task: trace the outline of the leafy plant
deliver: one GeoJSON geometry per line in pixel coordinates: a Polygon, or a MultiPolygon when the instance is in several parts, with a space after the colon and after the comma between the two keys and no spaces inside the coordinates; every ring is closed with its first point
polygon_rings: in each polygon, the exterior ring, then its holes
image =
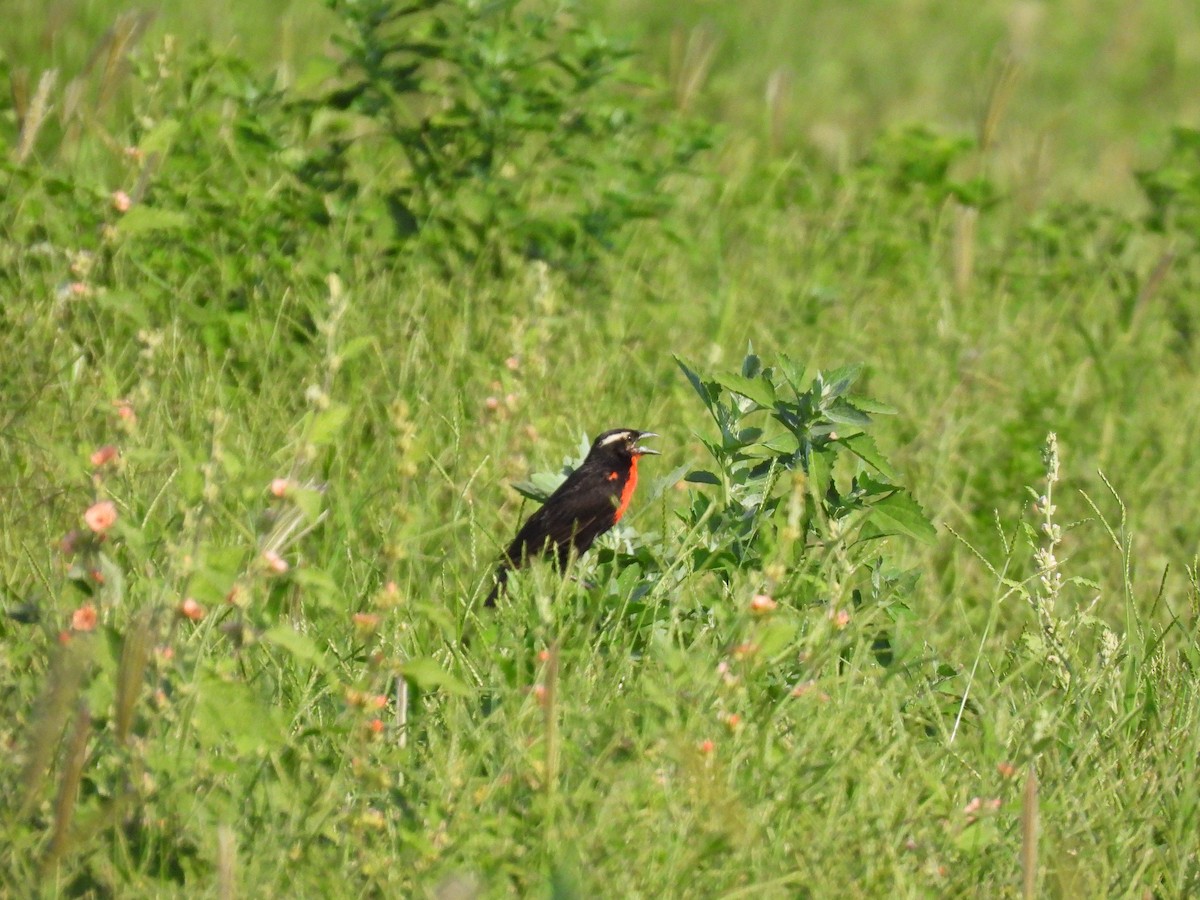
{"type": "MultiPolygon", "coordinates": [[[[664,115],[651,120],[641,83],[629,65],[632,52],[585,18],[572,4],[460,0],[328,0],[348,32],[335,38],[345,54],[339,83],[308,107],[314,117],[344,110],[369,119],[371,141],[361,149],[372,173],[393,170],[384,192],[397,241],[414,242],[447,265],[455,261],[501,266],[510,254],[561,263],[587,261],[617,243],[632,221],[661,216],[672,206],[672,193],[663,189],[663,179],[683,171],[694,155],[709,144],[705,127],[664,115]]],[[[331,173],[341,164],[350,182],[364,177],[345,162],[356,141],[339,137],[329,143],[331,173]]]]}
{"type": "Polygon", "coordinates": [[[930,541],[935,529],[906,490],[896,482],[896,473],[867,431],[873,415],[894,412],[885,404],[850,393],[862,367],[850,365],[828,373],[817,372],[806,389],[804,370],[785,356],[777,368],[765,367],[752,351],[744,360],[740,371],[705,379],[681,362],[680,366],[717,425],[718,437],[703,440],[715,467],[689,473],[688,482],[719,487],[717,495],[698,494],[684,519],[688,529],[708,535],[693,556],[693,568],[726,576],[740,568],[761,567],[767,554],[783,539],[805,550],[813,542],[834,537],[848,546],[861,547],[892,534],[930,541]]]}

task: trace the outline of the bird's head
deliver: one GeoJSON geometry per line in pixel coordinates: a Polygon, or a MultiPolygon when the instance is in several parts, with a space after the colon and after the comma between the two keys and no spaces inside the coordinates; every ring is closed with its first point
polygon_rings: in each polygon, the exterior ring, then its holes
{"type": "Polygon", "coordinates": [[[613,454],[630,459],[645,455],[658,455],[659,451],[638,445],[640,441],[647,438],[657,437],[656,433],[624,428],[607,431],[599,435],[592,445],[591,454],[613,454]]]}

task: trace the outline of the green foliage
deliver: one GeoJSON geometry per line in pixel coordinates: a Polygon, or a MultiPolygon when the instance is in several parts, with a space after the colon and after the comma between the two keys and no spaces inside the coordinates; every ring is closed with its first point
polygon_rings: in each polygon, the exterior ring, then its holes
{"type": "MultiPolygon", "coordinates": [[[[343,110],[359,114],[370,123],[372,141],[360,150],[374,170],[393,170],[384,193],[398,243],[416,243],[415,252],[436,257],[448,266],[467,264],[496,269],[514,258],[545,259],[557,264],[586,263],[623,242],[631,222],[666,216],[674,202],[665,180],[681,173],[709,141],[706,127],[668,115],[652,115],[641,78],[630,64],[631,50],[611,38],[570,3],[454,0],[328,0],[349,32],[336,38],[345,55],[339,84],[310,107],[313,118],[343,110]]],[[[344,137],[329,143],[322,179],[340,170],[328,163],[343,163],[341,190],[354,190],[357,180],[346,161],[356,141],[344,137]]]]}
{"type": "Polygon", "coordinates": [[[1137,172],[1137,181],[1149,205],[1148,222],[1152,230],[1194,238],[1200,228],[1200,129],[1177,127],[1172,131],[1170,148],[1165,160],[1157,167],[1137,172]]]}

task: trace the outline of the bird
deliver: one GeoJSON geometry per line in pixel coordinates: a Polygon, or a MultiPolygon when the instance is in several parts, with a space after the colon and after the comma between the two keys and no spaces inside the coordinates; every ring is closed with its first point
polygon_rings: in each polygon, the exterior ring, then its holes
{"type": "Polygon", "coordinates": [[[485,601],[485,606],[492,607],[506,586],[509,573],[538,556],[555,556],[560,569],[564,568],[572,552],[581,556],[597,538],[612,528],[626,512],[638,480],[638,460],[643,455],[658,455],[659,451],[639,445],[643,439],[657,437],[656,433],[628,428],[606,430],[596,438],[583,461],[525,522],[500,558],[494,577],[495,584],[485,601]]]}

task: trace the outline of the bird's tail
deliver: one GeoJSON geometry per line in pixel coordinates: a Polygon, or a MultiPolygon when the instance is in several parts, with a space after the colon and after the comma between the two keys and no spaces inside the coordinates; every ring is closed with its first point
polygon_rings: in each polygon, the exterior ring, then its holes
{"type": "Polygon", "coordinates": [[[483,603],[486,608],[495,607],[498,596],[505,591],[509,572],[509,567],[506,563],[501,562],[496,571],[494,576],[495,584],[483,603]]]}

